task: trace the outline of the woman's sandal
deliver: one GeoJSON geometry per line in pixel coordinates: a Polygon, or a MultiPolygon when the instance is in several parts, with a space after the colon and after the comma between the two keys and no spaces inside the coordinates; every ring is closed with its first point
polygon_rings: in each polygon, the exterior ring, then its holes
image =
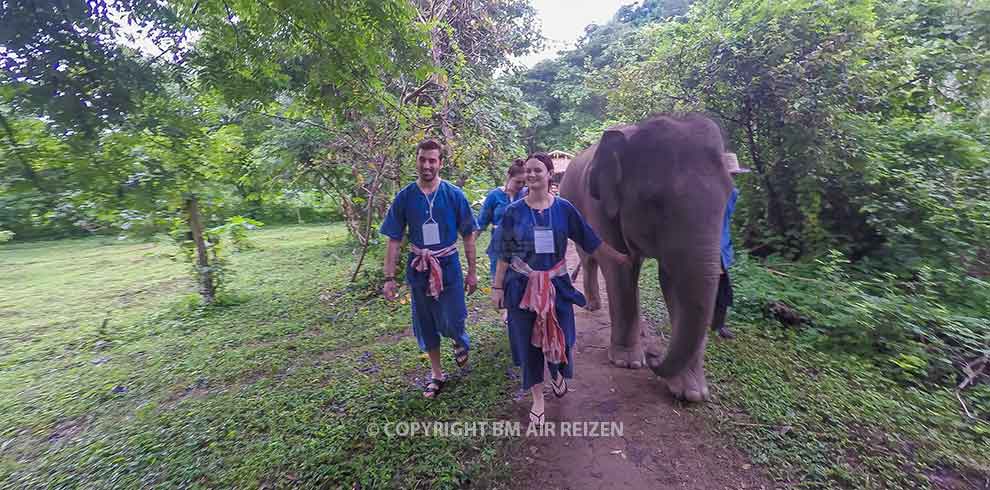
{"type": "Polygon", "coordinates": [[[455,361],[458,367],[462,368],[467,365],[469,358],[469,353],[468,349],[463,346],[459,345],[455,345],[454,350],[455,361]]]}
{"type": "Polygon", "coordinates": [[[542,426],[545,422],[544,418],[545,414],[545,411],[539,414],[537,414],[530,409],[529,415],[530,423],[537,426],[542,426]]]}
{"type": "Polygon", "coordinates": [[[428,399],[436,399],[439,394],[442,390],[444,384],[446,380],[442,379],[432,378],[426,389],[423,393],[424,397],[428,399]]]}
{"type": "Polygon", "coordinates": [[[553,380],[551,380],[551,386],[555,397],[560,398],[564,397],[568,391],[566,380],[561,374],[560,379],[561,380],[560,385],[553,380]]]}

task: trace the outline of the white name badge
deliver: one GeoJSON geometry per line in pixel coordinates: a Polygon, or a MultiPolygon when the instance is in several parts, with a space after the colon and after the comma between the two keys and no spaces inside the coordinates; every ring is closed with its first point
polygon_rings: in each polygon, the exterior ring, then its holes
{"type": "Polygon", "coordinates": [[[438,223],[425,223],[422,227],[423,241],[425,246],[440,244],[440,241],[439,227],[438,223]]]}
{"type": "Polygon", "coordinates": [[[540,254],[553,253],[555,252],[553,231],[551,228],[535,228],[534,233],[535,253],[540,254]]]}

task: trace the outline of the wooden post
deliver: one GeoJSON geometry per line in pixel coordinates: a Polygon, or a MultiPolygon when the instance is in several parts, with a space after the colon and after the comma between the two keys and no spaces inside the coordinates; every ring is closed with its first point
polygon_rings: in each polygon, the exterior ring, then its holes
{"type": "Polygon", "coordinates": [[[186,199],[186,205],[192,237],[196,248],[196,269],[198,277],[200,294],[206,304],[212,304],[215,298],[215,286],[212,273],[209,264],[206,244],[203,234],[203,228],[200,217],[198,207],[198,202],[195,196],[191,196],[186,199]]]}

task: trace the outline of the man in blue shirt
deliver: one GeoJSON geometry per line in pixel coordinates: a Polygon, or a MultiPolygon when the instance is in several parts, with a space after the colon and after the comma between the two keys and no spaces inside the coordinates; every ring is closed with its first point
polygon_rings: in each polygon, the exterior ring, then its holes
{"type": "MultiPolygon", "coordinates": [[[[711,327],[722,338],[732,339],[736,336],[726,325],[727,310],[733,303],[733,291],[728,270],[734,261],[731,237],[731,219],[739,193],[738,189],[734,186],[726,206],[721,233],[720,248],[722,273],[720,277],[716,299],[715,310],[711,327]]],[[[732,153],[726,153],[723,157],[724,163],[733,179],[738,173],[747,173],[750,169],[740,168],[736,155],[732,153]]]]}
{"type": "Polygon", "coordinates": [[[408,258],[405,277],[411,289],[413,330],[421,350],[428,353],[431,364],[431,379],[423,395],[431,400],[438,395],[446,380],[440,361],[441,336],[453,339],[456,364],[461,367],[467,364],[470,340],[465,328],[466,317],[465,288],[471,295],[477,288],[475,233],[477,226],[469,204],[461,189],[441,179],[439,173],[442,163],[442,147],[436,140],[425,140],[417,146],[417,180],[403,188],[395,197],[381,226],[380,232],[389,238],[384,267],[385,281],[383,292],[387,299],[393,300],[397,297],[395,271],[398,253],[404,236],[408,235],[411,252],[408,258]],[[467,280],[463,277],[456,246],[458,233],[463,238],[465,255],[468,262],[467,280]]]}

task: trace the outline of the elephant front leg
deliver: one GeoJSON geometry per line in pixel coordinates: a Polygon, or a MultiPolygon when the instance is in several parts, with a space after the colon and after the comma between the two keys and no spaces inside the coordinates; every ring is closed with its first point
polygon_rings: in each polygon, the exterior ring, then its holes
{"type": "Polygon", "coordinates": [[[665,379],[668,389],[673,397],[677,399],[696,403],[710,400],[710,393],[707,382],[704,366],[704,358],[705,348],[707,344],[707,336],[703,342],[701,348],[689,362],[685,369],[678,374],[665,379]]]}
{"type": "Polygon", "coordinates": [[[609,350],[609,359],[615,366],[633,369],[639,369],[645,365],[645,360],[641,334],[638,280],[643,260],[636,260],[633,265],[624,267],[602,260],[601,265],[606,282],[606,286],[609,303],[609,312],[611,323],[611,344],[609,350]]]}

